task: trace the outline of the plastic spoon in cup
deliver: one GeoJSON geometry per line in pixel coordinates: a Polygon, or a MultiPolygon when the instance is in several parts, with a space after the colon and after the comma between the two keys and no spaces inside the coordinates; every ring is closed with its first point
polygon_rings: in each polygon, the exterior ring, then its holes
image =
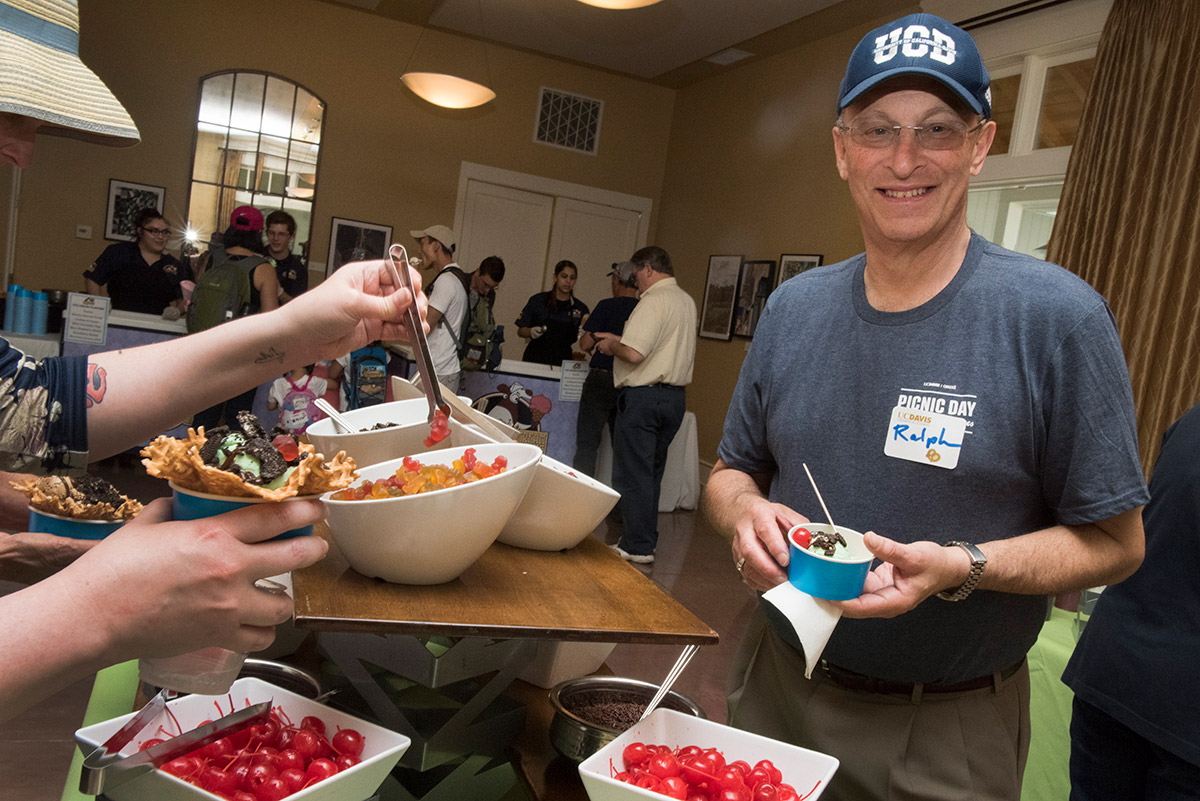
{"type": "Polygon", "coordinates": [[[653,712],[661,702],[698,649],[698,645],[693,644],[686,646],[657,692],[646,707],[639,720],[643,720],[653,712]]]}
{"type": "Polygon", "coordinates": [[[354,433],[355,429],[336,409],[323,398],[317,398],[314,403],[320,410],[333,420],[334,425],[342,431],[339,433],[354,433]]]}
{"type": "Polygon", "coordinates": [[[837,528],[833,520],[809,469],[806,463],[802,463],[804,469],[817,496],[819,502],[834,533],[837,534],[837,528]]]}

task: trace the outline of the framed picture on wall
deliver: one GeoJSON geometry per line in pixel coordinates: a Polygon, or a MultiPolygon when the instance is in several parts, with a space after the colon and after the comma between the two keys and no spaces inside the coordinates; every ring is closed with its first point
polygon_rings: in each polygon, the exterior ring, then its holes
{"type": "Polygon", "coordinates": [[[137,216],[144,208],[152,207],[162,214],[165,197],[165,188],[114,179],[110,179],[107,206],[104,239],[119,241],[134,241],[137,234],[134,223],[137,216]]]}
{"type": "Polygon", "coordinates": [[[356,261],[383,259],[392,241],[392,227],[341,218],[332,217],[329,249],[326,270],[327,277],[344,264],[356,261]]]}
{"type": "Polygon", "coordinates": [[[817,254],[781,254],[779,261],[779,269],[775,284],[776,288],[784,281],[809,269],[823,264],[823,255],[817,254]]]}
{"type": "Polygon", "coordinates": [[[742,337],[752,337],[762,313],[768,296],[773,289],[776,262],[772,260],[744,261],[741,269],[738,293],[734,311],[733,334],[742,337]]]}
{"type": "Polygon", "coordinates": [[[714,255],[710,257],[699,327],[699,336],[726,341],[732,339],[732,322],[740,272],[744,256],[738,255],[714,255]]]}

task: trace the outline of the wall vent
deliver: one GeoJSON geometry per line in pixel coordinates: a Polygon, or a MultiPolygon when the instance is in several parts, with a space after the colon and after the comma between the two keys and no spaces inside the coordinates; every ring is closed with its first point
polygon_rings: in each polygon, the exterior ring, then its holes
{"type": "Polygon", "coordinates": [[[534,140],[541,143],[594,155],[597,151],[603,105],[603,101],[585,97],[542,86],[540,92],[534,140]]]}

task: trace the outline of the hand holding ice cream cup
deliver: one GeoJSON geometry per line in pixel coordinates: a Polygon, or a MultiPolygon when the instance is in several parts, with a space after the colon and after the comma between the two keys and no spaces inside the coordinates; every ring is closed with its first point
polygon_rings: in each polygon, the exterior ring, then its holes
{"type": "Polygon", "coordinates": [[[789,549],[788,581],[802,591],[817,598],[835,601],[855,600],[862,593],[874,556],[863,542],[863,534],[844,527],[810,522],[795,526],[789,531],[787,537],[789,549]]]}
{"type": "MultiPolygon", "coordinates": [[[[210,431],[189,429],[186,440],[160,436],[141,451],[149,474],[169,480],[173,491],[173,515],[175,520],[194,520],[234,512],[245,507],[292,501],[315,500],[324,492],[344,488],[356,478],[354,461],[341,452],[328,461],[308,443],[301,443],[289,434],[265,431],[254,414],[240,412],[235,427],[221,426],[210,431]]],[[[246,654],[215,646],[175,657],[141,660],[139,673],[144,682],[182,692],[224,693],[236,678],[246,654]]],[[[311,535],[312,525],[287,530],[272,539],[311,535]]],[[[268,592],[284,589],[277,582],[261,579],[254,586],[268,592]]]]}

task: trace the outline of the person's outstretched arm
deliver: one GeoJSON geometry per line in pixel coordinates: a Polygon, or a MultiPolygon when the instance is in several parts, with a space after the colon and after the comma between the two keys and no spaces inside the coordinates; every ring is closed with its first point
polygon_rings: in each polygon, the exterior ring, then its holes
{"type": "MultiPolygon", "coordinates": [[[[274,311],[238,319],[199,333],[139,348],[95,354],[88,359],[91,404],[87,412],[89,456],[93,460],[119,452],[184,421],[189,415],[302,365],[335,358],[378,339],[409,339],[404,313],[413,299],[407,291],[395,287],[382,260],[345,265],[319,286],[274,311]]],[[[425,299],[419,292],[420,274],[410,270],[422,313],[425,317],[425,299]]]]}
{"type": "Polygon", "coordinates": [[[170,521],[170,501],[161,498],[147,506],[142,513],[61,571],[25,589],[0,598],[0,619],[4,620],[3,646],[0,650],[0,721],[11,717],[68,684],[106,666],[134,658],[176,655],[212,645],[246,652],[264,649],[274,640],[274,626],[290,618],[293,610],[291,598],[254,588],[254,581],[310,565],[323,557],[328,547],[321,537],[297,537],[270,543],[261,542],[285,531],[317,522],[323,513],[319,502],[259,504],[212,518],[193,521],[170,521]]]}

